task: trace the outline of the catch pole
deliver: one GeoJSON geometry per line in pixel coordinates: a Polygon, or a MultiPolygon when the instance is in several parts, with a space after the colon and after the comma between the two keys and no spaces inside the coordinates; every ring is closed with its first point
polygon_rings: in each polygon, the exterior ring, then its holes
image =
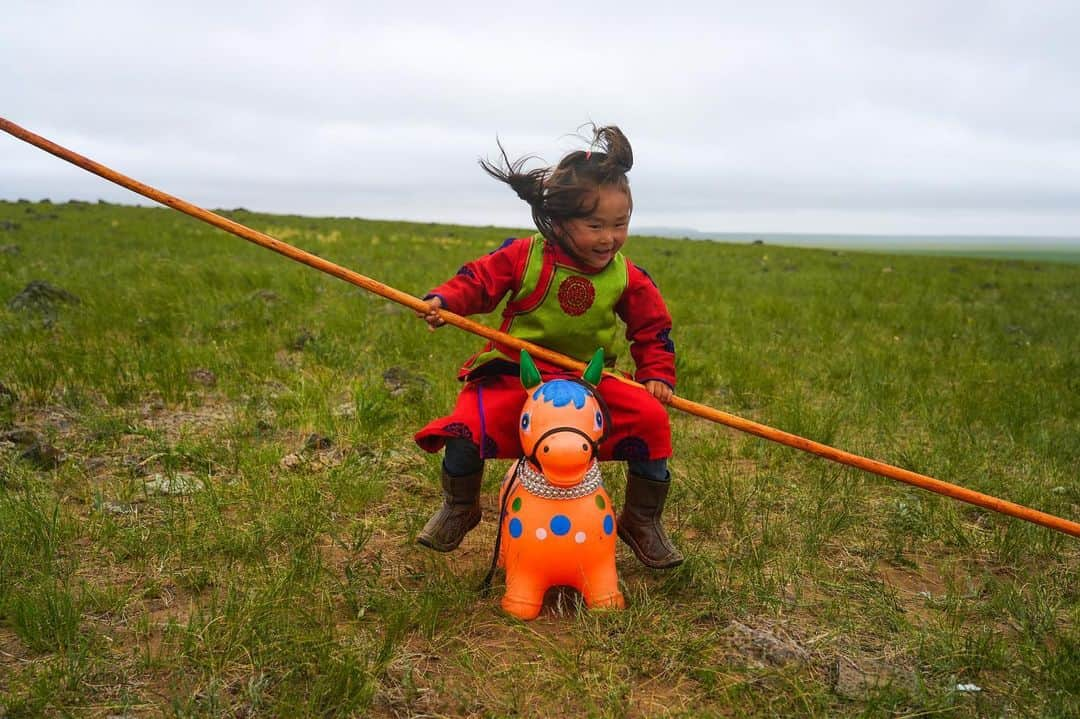
{"type": "MultiPolygon", "coordinates": [[[[857,455],[703,405],[674,395],[668,404],[677,409],[750,434],[840,463],[1003,514],[1011,516],[1080,538],[1080,524],[1024,506],[882,462],[857,455]]],[[[335,264],[241,224],[138,181],[48,140],[0,116],[0,129],[30,144],[129,190],[254,243],[424,314],[428,313],[429,307],[423,300],[335,264]]],[[[511,336],[443,309],[438,316],[446,323],[514,349],[523,350],[552,364],[569,370],[584,371],[585,363],[511,336]]],[[[624,383],[643,388],[641,384],[612,373],[604,373],[624,383]]]]}

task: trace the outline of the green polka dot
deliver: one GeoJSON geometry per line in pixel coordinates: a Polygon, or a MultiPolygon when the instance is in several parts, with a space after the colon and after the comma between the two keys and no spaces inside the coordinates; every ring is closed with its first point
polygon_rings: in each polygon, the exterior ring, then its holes
{"type": "Polygon", "coordinates": [[[522,505],[522,500],[519,496],[513,500],[513,501],[511,506],[512,510],[516,512],[520,510],[522,505]]]}
{"type": "Polygon", "coordinates": [[[598,508],[602,510],[606,508],[606,503],[603,497],[599,494],[595,495],[595,500],[598,508]]]}

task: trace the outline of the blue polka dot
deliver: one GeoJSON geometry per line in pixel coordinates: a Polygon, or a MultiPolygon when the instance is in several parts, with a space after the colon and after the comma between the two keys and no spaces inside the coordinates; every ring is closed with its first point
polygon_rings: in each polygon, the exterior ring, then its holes
{"type": "Polygon", "coordinates": [[[523,525],[519,518],[516,517],[511,519],[508,525],[509,534],[510,534],[512,538],[518,538],[522,535],[523,529],[523,525]]]}
{"type": "Polygon", "coordinates": [[[606,535],[610,535],[614,532],[614,521],[612,515],[609,514],[604,517],[603,524],[603,529],[606,535]]]}
{"type": "Polygon", "coordinates": [[[554,515],[550,521],[550,527],[552,532],[556,535],[561,536],[565,535],[570,531],[571,525],[570,519],[564,515],[554,515]]]}

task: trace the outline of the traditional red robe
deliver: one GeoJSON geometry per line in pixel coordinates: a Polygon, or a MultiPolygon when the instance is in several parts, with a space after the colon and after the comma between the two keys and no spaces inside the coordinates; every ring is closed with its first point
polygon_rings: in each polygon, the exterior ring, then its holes
{"type": "MultiPolygon", "coordinates": [[[[496,251],[464,265],[453,279],[433,289],[427,297],[438,296],[446,309],[461,315],[489,313],[511,292],[511,300],[504,311],[503,329],[513,330],[511,319],[527,295],[543,297],[542,303],[558,303],[567,324],[552,327],[553,334],[573,322],[580,312],[581,298],[597,295],[579,290],[601,271],[586,267],[552,242],[543,243],[543,268],[539,287],[522,287],[533,238],[509,239],[496,251]],[[573,273],[576,293],[558,292],[542,285],[556,265],[573,273]]],[[[449,436],[468,439],[478,446],[483,458],[518,458],[521,454],[516,425],[526,393],[519,382],[516,352],[490,344],[466,362],[458,377],[466,382],[452,413],[429,423],[414,436],[419,446],[430,452],[439,451],[449,436]],[[489,359],[492,348],[502,350],[506,358],[489,359]],[[481,355],[489,361],[476,363],[481,355]]],[[[626,286],[611,308],[611,322],[618,316],[625,324],[638,382],[657,380],[675,388],[675,346],[670,337],[671,317],[656,285],[645,271],[627,260],[626,286]]],[[[600,460],[643,460],[668,458],[671,454],[670,427],[665,407],[644,390],[607,378],[597,387],[612,416],[611,432],[600,448],[600,460]]],[[[570,372],[534,358],[545,379],[575,376],[570,372]]],[[[585,362],[590,357],[576,357],[585,362]]]]}

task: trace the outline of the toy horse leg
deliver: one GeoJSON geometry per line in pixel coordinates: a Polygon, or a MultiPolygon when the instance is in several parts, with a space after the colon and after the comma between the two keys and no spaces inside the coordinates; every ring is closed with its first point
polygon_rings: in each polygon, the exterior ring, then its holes
{"type": "Polygon", "coordinates": [[[508,572],[506,592],[501,602],[503,609],[509,614],[523,620],[532,620],[538,616],[542,607],[544,595],[547,589],[546,584],[539,582],[534,576],[523,576],[515,572],[508,572]]]}
{"type": "Polygon", "coordinates": [[[610,561],[610,566],[595,567],[585,575],[580,589],[587,606],[591,609],[606,608],[621,609],[625,607],[625,600],[618,588],[618,577],[614,561],[610,561]]]}

